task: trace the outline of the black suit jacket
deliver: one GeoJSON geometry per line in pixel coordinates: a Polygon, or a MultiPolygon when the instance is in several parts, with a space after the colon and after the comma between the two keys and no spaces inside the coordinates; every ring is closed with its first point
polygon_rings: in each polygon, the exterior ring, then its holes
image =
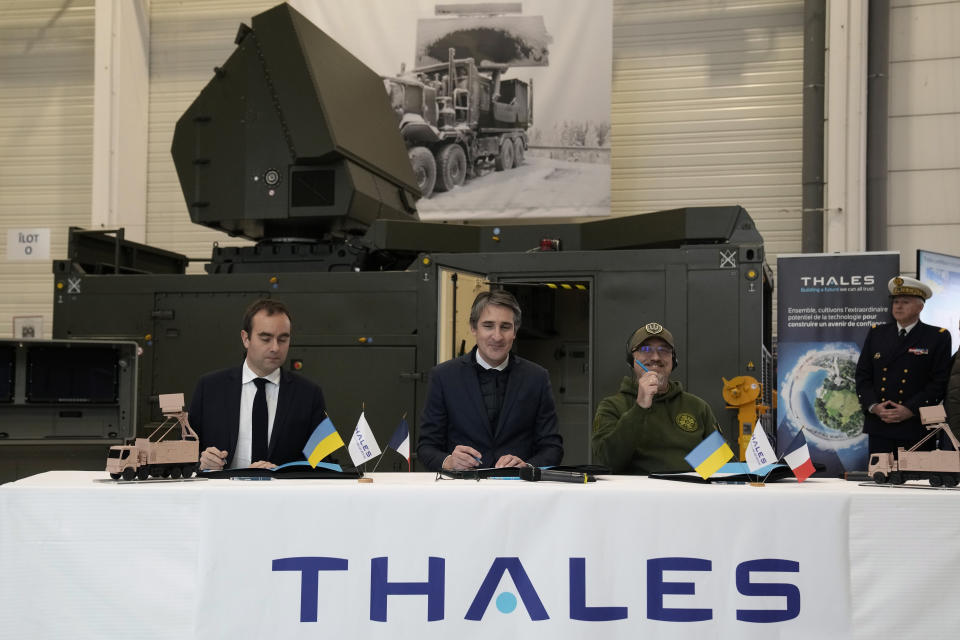
{"type": "Polygon", "coordinates": [[[944,399],[949,372],[951,348],[951,335],[944,329],[919,322],[903,339],[899,338],[897,324],[892,322],[873,326],[868,332],[856,369],[856,389],[862,408],[865,413],[864,432],[893,439],[901,439],[911,445],[927,434],[919,419],[918,407],[937,405],[944,399]],[[892,400],[909,408],[916,415],[900,423],[888,424],[868,411],[871,404],[892,400]]]}
{"type": "MultiPolygon", "coordinates": [[[[190,424],[199,435],[201,452],[211,446],[228,452],[225,468],[232,462],[236,447],[239,429],[242,367],[237,367],[206,374],[198,381],[190,402],[189,415],[190,424]]],[[[277,404],[268,450],[268,460],[277,465],[306,459],[302,451],[314,429],[325,418],[325,404],[321,389],[312,382],[282,369],[277,404]]]]}
{"type": "Polygon", "coordinates": [[[469,445],[482,453],[481,467],[493,467],[501,455],[512,454],[535,466],[547,466],[559,464],[563,456],[562,439],[558,431],[555,407],[547,370],[513,354],[503,405],[496,428],[490,427],[477,373],[474,351],[436,366],[431,373],[426,404],[420,419],[417,452],[419,461],[432,471],[440,469],[443,461],[457,445],[469,445]]]}
{"type": "Polygon", "coordinates": [[[945,404],[949,425],[956,436],[960,438],[960,350],[959,348],[953,357],[950,376],[948,381],[945,404]]]}

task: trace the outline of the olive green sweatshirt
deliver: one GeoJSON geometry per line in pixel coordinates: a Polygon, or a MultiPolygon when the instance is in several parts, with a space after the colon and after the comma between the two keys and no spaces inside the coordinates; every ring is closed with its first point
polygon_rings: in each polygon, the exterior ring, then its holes
{"type": "Polygon", "coordinates": [[[650,408],[645,409],[636,404],[637,382],[631,375],[623,378],[618,393],[602,400],[597,409],[593,425],[592,447],[595,462],[610,467],[615,474],[642,474],[692,470],[684,458],[696,445],[713,431],[717,422],[710,406],[699,397],[683,391],[681,382],[670,381],[666,392],[655,396],[650,408]]]}

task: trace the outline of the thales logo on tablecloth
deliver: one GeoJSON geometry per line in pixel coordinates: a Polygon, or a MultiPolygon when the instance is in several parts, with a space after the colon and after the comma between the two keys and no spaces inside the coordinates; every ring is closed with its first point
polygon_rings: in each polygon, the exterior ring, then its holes
{"type": "MultiPolygon", "coordinates": [[[[774,574],[792,574],[792,578],[799,578],[799,562],[785,559],[765,558],[744,561],[735,566],[735,582],[738,593],[749,598],[759,598],[756,608],[735,609],[736,620],[747,623],[778,623],[798,618],[801,610],[801,595],[799,587],[784,576],[778,581],[774,574]]],[[[678,594],[695,595],[697,582],[672,578],[680,571],[686,576],[708,574],[714,570],[710,559],[691,557],[664,557],[646,559],[646,596],[640,608],[648,620],[682,623],[705,621],[715,618],[712,608],[678,607],[678,594]]],[[[470,621],[481,621],[493,600],[500,613],[512,613],[521,603],[531,621],[543,621],[551,617],[519,557],[496,557],[484,577],[478,576],[479,587],[469,604],[464,600],[456,609],[455,616],[470,621]],[[520,598],[499,586],[505,574],[509,576],[520,598]],[[502,592],[494,599],[498,586],[502,592]]],[[[370,593],[351,594],[351,599],[369,603],[370,621],[388,622],[388,597],[425,597],[427,622],[445,620],[448,601],[445,557],[427,558],[427,580],[418,583],[388,580],[389,557],[375,557],[370,560],[370,593]]],[[[299,607],[290,607],[290,612],[299,610],[300,622],[318,622],[318,602],[328,602],[343,595],[342,590],[332,586],[329,593],[320,594],[321,572],[348,571],[349,562],[347,558],[304,556],[273,559],[272,571],[300,573],[294,577],[300,585],[299,607]]],[[[568,561],[568,592],[561,600],[569,602],[569,619],[590,622],[624,620],[630,618],[630,602],[606,606],[586,605],[596,600],[587,596],[586,557],[570,557],[568,561]]],[[[335,584],[336,580],[325,578],[323,584],[335,584]]],[[[553,589],[561,586],[553,582],[548,588],[553,589]]]]}

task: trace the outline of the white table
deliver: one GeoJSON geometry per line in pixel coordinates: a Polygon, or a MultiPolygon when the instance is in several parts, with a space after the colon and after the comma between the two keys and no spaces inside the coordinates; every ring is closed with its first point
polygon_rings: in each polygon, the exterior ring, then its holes
{"type": "Polygon", "coordinates": [[[95,472],[49,472],[0,486],[0,638],[245,638],[264,633],[277,637],[436,638],[487,636],[670,638],[947,638],[960,629],[960,609],[950,602],[960,570],[960,491],[863,487],[830,479],[775,483],[762,488],[745,485],[703,485],[616,476],[586,485],[495,480],[435,482],[433,474],[371,474],[375,482],[290,480],[255,482],[220,480],[119,485],[94,481],[107,475],[95,472]],[[768,615],[788,620],[753,622],[737,619],[768,615]],[[290,570],[313,564],[324,570],[290,570]]]}

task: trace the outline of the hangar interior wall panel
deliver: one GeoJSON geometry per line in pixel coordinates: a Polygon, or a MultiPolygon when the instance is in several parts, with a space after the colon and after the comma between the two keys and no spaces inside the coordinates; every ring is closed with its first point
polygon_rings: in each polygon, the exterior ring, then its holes
{"type": "Polygon", "coordinates": [[[87,226],[90,222],[94,63],[94,0],[30,0],[0,0],[0,179],[0,262],[0,338],[12,337],[13,316],[43,316],[44,336],[52,336],[52,272],[50,260],[12,261],[7,260],[7,235],[11,229],[47,228],[51,230],[50,259],[66,254],[67,229],[70,225],[87,226]]]}
{"type": "MultiPolygon", "coordinates": [[[[250,25],[251,17],[278,4],[278,0],[205,0],[186,2],[171,0],[151,0],[150,103],[148,141],[147,222],[146,243],[196,258],[209,259],[212,243],[217,242],[222,246],[239,246],[253,244],[192,223],[180,187],[170,151],[175,123],[212,77],[214,67],[222,65],[235,49],[233,38],[241,22],[250,25]]],[[[202,272],[202,266],[194,263],[188,272],[202,272]]]]}
{"type": "Polygon", "coordinates": [[[769,264],[775,270],[777,253],[798,253],[801,247],[803,4],[800,0],[774,0],[758,2],[717,2],[712,0],[658,1],[616,0],[614,6],[614,66],[612,108],[612,214],[623,215],[687,206],[740,204],[751,214],[763,236],[769,264]]]}
{"type": "MultiPolygon", "coordinates": [[[[621,215],[684,206],[741,204],[751,213],[765,239],[770,265],[775,266],[775,254],[797,252],[800,246],[801,146],[802,0],[735,3],[711,1],[614,0],[614,22],[612,214],[621,215]]],[[[3,56],[15,57],[15,70],[3,70],[12,88],[0,96],[0,129],[5,137],[0,178],[0,220],[4,226],[28,224],[54,228],[51,257],[64,256],[67,225],[89,226],[92,140],[94,0],[67,3],[45,0],[28,3],[0,0],[3,56]]],[[[233,49],[232,38],[239,24],[275,4],[275,0],[202,0],[196,1],[152,0],[146,243],[194,257],[208,258],[213,241],[227,246],[248,243],[190,223],[169,152],[174,123],[233,49]]],[[[14,298],[18,309],[41,312],[51,323],[50,264],[6,264],[0,282],[0,295],[0,335],[9,335],[14,298]]]]}
{"type": "Polygon", "coordinates": [[[887,247],[901,252],[901,269],[907,273],[916,271],[916,250],[920,248],[960,256],[960,208],[960,52],[960,40],[956,36],[960,26],[960,1],[925,2],[916,0],[895,0],[891,2],[890,23],[890,65],[888,133],[888,202],[887,247]]]}

